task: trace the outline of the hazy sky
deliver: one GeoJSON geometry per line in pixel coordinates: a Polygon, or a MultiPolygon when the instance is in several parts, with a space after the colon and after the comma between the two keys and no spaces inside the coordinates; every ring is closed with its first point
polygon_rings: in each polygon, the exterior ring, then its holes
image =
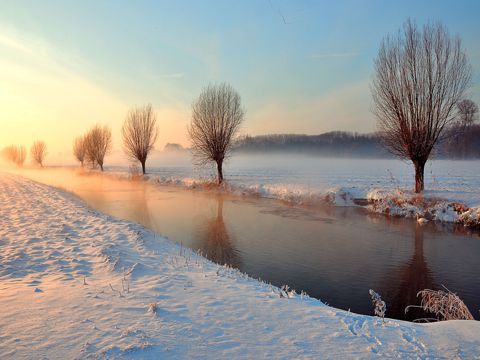
{"type": "Polygon", "coordinates": [[[375,121],[370,112],[371,104],[369,86],[375,57],[381,40],[386,34],[397,31],[407,18],[411,17],[421,24],[430,20],[444,22],[452,33],[460,35],[475,73],[471,95],[474,100],[480,101],[480,1],[384,1],[308,1],[304,0],[208,1],[46,1],[0,0],[0,148],[13,142],[28,145],[36,138],[46,140],[51,152],[70,151],[73,138],[95,123],[105,123],[112,126],[116,149],[119,149],[120,129],[128,107],[151,102],[157,110],[161,132],[157,145],[161,150],[166,142],[177,142],[187,146],[186,128],[190,115],[190,104],[208,82],[230,82],[241,94],[246,112],[246,120],[242,130],[243,134],[280,133],[319,133],[335,129],[368,132],[375,129],[375,121]]]}

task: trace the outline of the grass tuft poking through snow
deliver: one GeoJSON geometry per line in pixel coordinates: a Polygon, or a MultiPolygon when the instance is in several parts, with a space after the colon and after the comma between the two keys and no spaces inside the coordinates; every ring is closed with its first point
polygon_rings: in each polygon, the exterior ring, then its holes
{"type": "Polygon", "coordinates": [[[473,316],[465,304],[458,296],[458,295],[445,288],[446,291],[440,290],[434,290],[426,289],[421,291],[417,294],[421,299],[421,306],[410,306],[405,309],[406,313],[410,307],[419,307],[428,312],[433,314],[438,318],[436,319],[441,321],[450,320],[474,320],[473,316]]]}
{"type": "Polygon", "coordinates": [[[147,311],[150,313],[156,314],[157,312],[157,303],[153,302],[149,304],[148,307],[147,311]]]}
{"type": "Polygon", "coordinates": [[[371,295],[372,303],[374,308],[374,312],[375,316],[381,317],[383,322],[384,322],[386,311],[386,303],[382,300],[380,295],[373,290],[371,288],[369,291],[370,297],[371,295]]]}

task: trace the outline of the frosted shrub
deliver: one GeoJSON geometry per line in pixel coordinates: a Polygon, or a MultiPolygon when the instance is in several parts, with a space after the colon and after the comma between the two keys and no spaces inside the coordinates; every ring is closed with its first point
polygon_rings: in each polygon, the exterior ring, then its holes
{"type": "Polygon", "coordinates": [[[374,308],[374,312],[375,316],[381,317],[383,321],[385,316],[386,310],[386,303],[382,300],[380,295],[373,290],[371,288],[369,291],[370,297],[371,295],[372,303],[374,308]]]}
{"type": "Polygon", "coordinates": [[[421,308],[425,311],[435,314],[438,320],[474,320],[473,316],[465,304],[456,294],[445,288],[445,291],[441,290],[434,290],[426,289],[419,292],[416,296],[421,298],[421,306],[410,305],[405,310],[406,313],[411,307],[417,307],[421,308]]]}

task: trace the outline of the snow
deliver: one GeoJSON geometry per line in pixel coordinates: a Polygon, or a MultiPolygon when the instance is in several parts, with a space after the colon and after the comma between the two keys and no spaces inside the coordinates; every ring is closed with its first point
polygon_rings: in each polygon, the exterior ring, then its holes
{"type": "Polygon", "coordinates": [[[467,226],[480,226],[480,207],[478,206],[469,208],[467,205],[457,202],[440,198],[430,195],[416,194],[410,191],[394,190],[374,189],[367,194],[368,206],[366,207],[372,211],[389,215],[416,218],[418,222],[425,223],[429,220],[444,222],[453,222],[463,224],[467,226]]]}
{"type": "MultiPolygon", "coordinates": [[[[476,160],[468,161],[432,160],[427,163],[425,174],[426,189],[423,202],[410,190],[413,186],[413,167],[409,163],[391,159],[337,159],[319,158],[296,155],[267,155],[269,156],[236,155],[224,166],[227,181],[222,190],[241,195],[272,198],[296,204],[314,205],[327,202],[339,206],[366,206],[369,210],[394,216],[421,217],[430,220],[476,225],[480,223],[480,161],[476,160]]],[[[189,165],[152,167],[149,170],[148,181],[166,185],[175,185],[193,189],[211,188],[210,184],[215,178],[215,169],[196,169],[189,165]]],[[[121,178],[131,177],[126,167],[117,166],[109,169],[108,174],[121,178]]],[[[183,159],[182,164],[187,161],[183,159]]]]}
{"type": "Polygon", "coordinates": [[[0,247],[0,309],[0,359],[43,358],[163,358],[217,358],[290,358],[449,358],[477,357],[480,352],[480,323],[476,321],[454,321],[424,325],[386,319],[384,323],[378,318],[350,313],[326,306],[317,300],[290,292],[285,297],[280,289],[250,278],[236,270],[214,264],[189,250],[140,226],[92,211],[72,195],[15,175],[0,173],[0,247]]]}

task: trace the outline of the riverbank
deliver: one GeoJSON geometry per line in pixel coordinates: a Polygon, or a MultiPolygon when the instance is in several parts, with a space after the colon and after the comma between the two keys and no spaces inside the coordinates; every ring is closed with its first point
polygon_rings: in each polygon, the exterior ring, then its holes
{"type": "Polygon", "coordinates": [[[480,193],[478,189],[480,178],[476,176],[469,176],[469,183],[456,184],[452,187],[453,178],[440,177],[435,180],[446,185],[442,186],[437,185],[421,194],[417,194],[401,185],[392,175],[390,179],[380,178],[374,183],[360,177],[356,179],[357,185],[353,186],[344,186],[345,179],[332,177],[329,181],[340,185],[307,186],[303,184],[266,182],[267,183],[251,183],[251,179],[227,179],[219,188],[214,179],[206,177],[193,178],[159,174],[154,171],[144,177],[140,173],[117,169],[107,171],[103,174],[119,179],[142,180],[161,185],[178,186],[188,189],[214,191],[249,197],[260,197],[280,200],[293,205],[317,206],[326,204],[336,206],[361,206],[372,212],[379,213],[383,215],[418,219],[421,224],[431,221],[460,224],[469,227],[476,228],[480,227],[480,193]]]}
{"type": "Polygon", "coordinates": [[[71,195],[14,175],[0,174],[1,219],[0,239],[2,248],[0,277],[2,284],[0,334],[1,358],[66,358],[93,358],[97,357],[130,358],[314,358],[426,357],[439,358],[473,357],[480,352],[480,324],[475,321],[458,321],[424,325],[388,320],[383,324],[377,318],[354,314],[329,307],[316,300],[298,295],[289,298],[281,297],[278,288],[256,281],[234,270],[214,264],[192,252],[139,226],[92,211],[71,195]]]}
{"type": "MultiPolygon", "coordinates": [[[[421,224],[431,221],[460,224],[469,227],[480,227],[480,161],[430,160],[425,170],[425,191],[421,196],[410,191],[413,184],[413,170],[411,164],[393,159],[364,159],[326,158],[288,154],[270,155],[240,155],[233,157],[225,165],[226,182],[219,189],[215,182],[215,169],[192,167],[189,153],[181,153],[150,160],[146,176],[141,175],[140,169],[136,166],[107,166],[101,175],[117,179],[129,179],[144,180],[153,184],[175,186],[184,189],[205,190],[249,198],[268,198],[295,205],[320,206],[327,204],[337,206],[360,206],[373,213],[379,213],[389,216],[419,219],[421,224]]],[[[64,168],[83,175],[99,176],[99,171],[84,170],[77,167],[64,168]]],[[[21,174],[35,169],[10,169],[21,174]]],[[[62,169],[62,167],[53,167],[50,169],[62,169]]]]}

